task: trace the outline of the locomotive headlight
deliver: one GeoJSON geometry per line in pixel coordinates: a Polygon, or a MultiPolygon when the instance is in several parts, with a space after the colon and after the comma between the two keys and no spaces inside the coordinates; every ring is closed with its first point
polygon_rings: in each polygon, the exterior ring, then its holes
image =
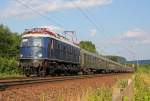
{"type": "Polygon", "coordinates": [[[23,54],[20,54],[20,57],[23,57],[23,54]]]}
{"type": "Polygon", "coordinates": [[[42,54],[40,53],[39,52],[38,57],[42,57],[42,54]]]}
{"type": "Polygon", "coordinates": [[[40,43],[36,45],[39,47],[41,47],[43,45],[40,43]]]}

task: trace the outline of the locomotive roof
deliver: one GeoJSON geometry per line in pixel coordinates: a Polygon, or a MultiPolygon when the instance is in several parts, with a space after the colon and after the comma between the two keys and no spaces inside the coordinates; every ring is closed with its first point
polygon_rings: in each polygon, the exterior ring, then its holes
{"type": "Polygon", "coordinates": [[[22,38],[29,37],[49,37],[55,39],[59,41],[61,41],[65,43],[69,44],[75,47],[79,48],[79,46],[72,42],[66,39],[65,37],[53,32],[52,32],[45,28],[34,28],[32,29],[26,29],[24,33],[22,34],[22,38]]]}

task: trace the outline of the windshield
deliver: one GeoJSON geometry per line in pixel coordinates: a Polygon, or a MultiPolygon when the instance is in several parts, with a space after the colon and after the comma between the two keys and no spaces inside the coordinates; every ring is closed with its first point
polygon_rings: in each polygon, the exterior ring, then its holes
{"type": "Polygon", "coordinates": [[[23,38],[21,43],[21,47],[28,46],[42,46],[42,38],[38,37],[32,37],[28,38],[23,38]]]}

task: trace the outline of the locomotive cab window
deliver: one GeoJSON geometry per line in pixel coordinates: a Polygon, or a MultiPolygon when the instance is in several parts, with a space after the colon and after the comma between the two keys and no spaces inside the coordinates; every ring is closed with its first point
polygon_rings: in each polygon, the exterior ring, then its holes
{"type": "Polygon", "coordinates": [[[37,46],[41,47],[42,45],[42,38],[38,37],[34,37],[36,38],[29,38],[29,46],[37,46]]]}
{"type": "Polygon", "coordinates": [[[23,38],[21,43],[21,47],[23,47],[26,46],[24,47],[30,46],[34,46],[41,47],[42,45],[42,38],[40,37],[31,37],[29,38],[23,38]]]}
{"type": "Polygon", "coordinates": [[[24,38],[23,40],[22,38],[21,45],[20,47],[27,46],[28,46],[28,38],[24,38]]]}

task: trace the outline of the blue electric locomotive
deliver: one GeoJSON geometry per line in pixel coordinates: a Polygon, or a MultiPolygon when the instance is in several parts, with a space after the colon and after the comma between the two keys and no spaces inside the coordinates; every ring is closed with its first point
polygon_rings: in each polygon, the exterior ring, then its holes
{"type": "Polygon", "coordinates": [[[24,32],[22,36],[22,39],[20,47],[20,66],[22,67],[23,71],[23,72],[26,76],[33,75],[40,75],[44,76],[47,74],[61,74],[63,71],[64,75],[66,73],[77,73],[80,69],[79,63],[80,64],[79,58],[80,54],[80,48],[76,45],[71,42],[67,41],[64,37],[52,32],[45,28],[32,28],[34,29],[29,29],[24,32]]]}

